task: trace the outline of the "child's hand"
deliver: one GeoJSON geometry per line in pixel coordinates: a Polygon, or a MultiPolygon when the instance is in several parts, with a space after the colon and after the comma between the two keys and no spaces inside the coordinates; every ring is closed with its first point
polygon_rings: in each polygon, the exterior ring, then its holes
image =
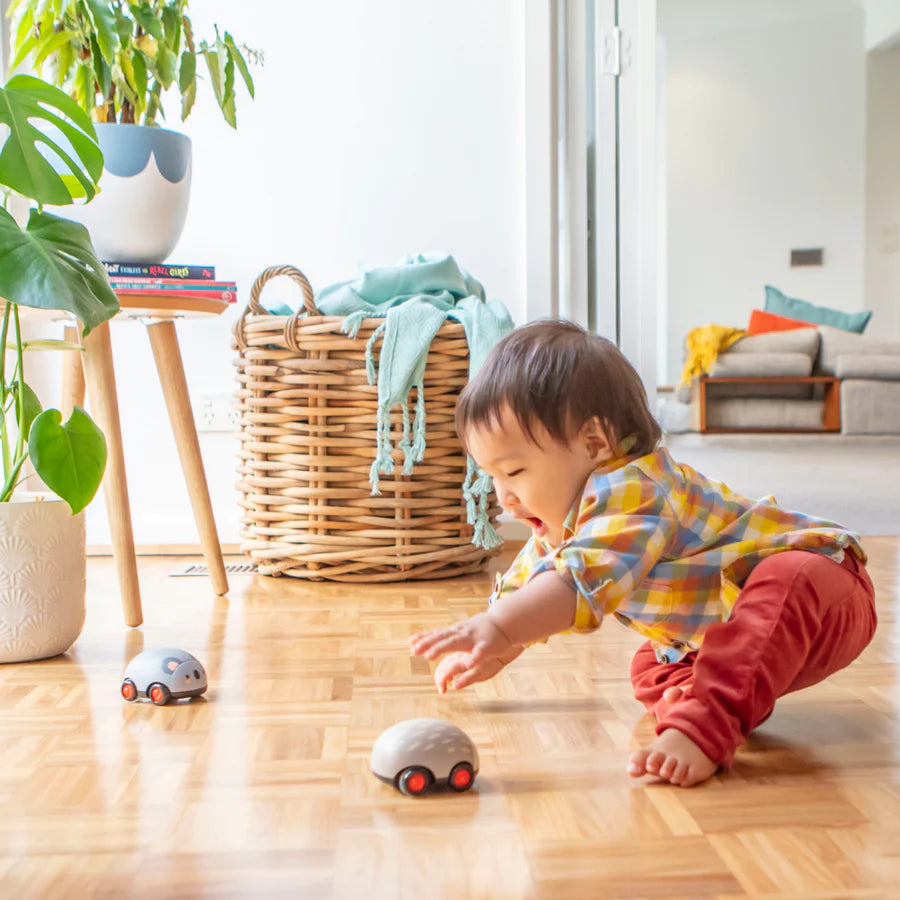
{"type": "Polygon", "coordinates": [[[425,656],[429,660],[453,651],[468,651],[469,661],[468,668],[473,668],[483,661],[492,657],[498,657],[510,648],[511,644],[504,632],[494,622],[488,613],[480,613],[458,624],[413,635],[410,639],[410,649],[413,655],[425,656]]]}
{"type": "Polygon", "coordinates": [[[472,666],[470,653],[458,651],[445,656],[437,666],[434,675],[434,682],[439,693],[444,694],[449,687],[457,690],[490,679],[500,672],[505,666],[505,662],[494,656],[472,666]]]}

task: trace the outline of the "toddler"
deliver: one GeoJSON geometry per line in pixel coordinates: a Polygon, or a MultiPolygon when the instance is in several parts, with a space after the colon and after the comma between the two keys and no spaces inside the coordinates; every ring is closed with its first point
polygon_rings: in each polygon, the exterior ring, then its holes
{"type": "Polygon", "coordinates": [[[627,770],[632,776],[653,775],[682,786],[697,784],[728,765],[750,731],[769,716],[778,697],[818,682],[852,662],[871,640],[876,624],[873,590],[859,538],[839,525],[778,507],[772,496],[753,501],[677,462],[659,444],[661,432],[649,409],[640,377],[613,343],[564,321],[540,321],[517,329],[500,341],[459,398],[455,422],[464,446],[493,481],[501,505],[511,515],[528,523],[533,535],[496,585],[486,610],[458,624],[417,634],[409,640],[412,654],[441,659],[433,677],[440,693],[492,678],[530,644],[566,630],[591,632],[608,614],[648,639],[636,652],[630,672],[635,695],[657,718],[655,742],[631,755],[627,770]]]}

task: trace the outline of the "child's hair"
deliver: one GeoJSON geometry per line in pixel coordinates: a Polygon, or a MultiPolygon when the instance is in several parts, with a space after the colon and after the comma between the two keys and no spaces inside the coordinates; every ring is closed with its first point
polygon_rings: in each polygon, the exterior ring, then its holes
{"type": "Polygon", "coordinates": [[[634,434],[637,439],[629,454],[644,455],[655,450],[661,436],[660,428],[650,411],[644,387],[638,374],[614,343],[571,322],[549,319],[534,322],[515,329],[496,344],[473,379],[466,385],[457,402],[455,417],[456,428],[465,446],[467,434],[472,427],[497,425],[503,406],[509,407],[527,436],[536,443],[532,426],[538,421],[553,438],[562,443],[568,442],[586,421],[596,415],[613,445],[634,434]]]}

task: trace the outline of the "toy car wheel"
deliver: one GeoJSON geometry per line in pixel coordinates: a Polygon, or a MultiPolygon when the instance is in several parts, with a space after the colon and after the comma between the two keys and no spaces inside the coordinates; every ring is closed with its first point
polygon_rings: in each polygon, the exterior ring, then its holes
{"type": "Polygon", "coordinates": [[[452,791],[461,792],[468,790],[472,785],[474,781],[475,773],[472,765],[467,762],[461,762],[454,766],[449,775],[448,780],[448,786],[452,791]]]}
{"type": "Polygon", "coordinates": [[[155,683],[150,685],[147,691],[147,696],[151,699],[154,704],[159,706],[167,704],[171,696],[170,692],[165,685],[159,683],[155,683]]]}
{"type": "Polygon", "coordinates": [[[137,690],[134,683],[131,679],[125,679],[121,685],[120,692],[124,699],[131,702],[135,701],[137,697],[137,690]]]}
{"type": "Polygon", "coordinates": [[[418,796],[424,794],[428,789],[433,780],[431,773],[427,769],[420,767],[408,767],[400,773],[397,784],[400,791],[407,796],[418,796]]]}

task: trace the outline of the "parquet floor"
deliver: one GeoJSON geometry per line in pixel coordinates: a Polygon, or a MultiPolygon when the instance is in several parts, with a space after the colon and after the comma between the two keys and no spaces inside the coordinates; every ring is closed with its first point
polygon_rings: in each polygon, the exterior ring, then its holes
{"type": "Polygon", "coordinates": [[[896,611],[900,595],[900,537],[867,540],[882,620],[875,642],[858,662],[823,685],[786,698],[738,757],[733,772],[690,790],[633,781],[624,772],[629,746],[650,734],[649,722],[630,693],[627,664],[640,639],[612,621],[591,636],[561,636],[530,650],[494,682],[438,698],[425,663],[406,654],[408,633],[481,608],[493,573],[451,581],[391,586],[310,585],[287,579],[233,576],[230,598],[213,598],[205,578],[171,578],[189,560],[145,557],[139,562],[147,623],[139,632],[123,628],[112,561],[89,560],[89,620],[70,654],[44,663],[0,666],[0,896],[12,898],[152,897],[451,898],[900,898],[900,642],[896,611]],[[385,727],[413,715],[447,718],[466,729],[479,746],[482,770],[471,793],[408,799],[368,774],[371,744],[385,727]],[[122,702],[117,691],[125,665],[140,649],[159,645],[183,646],[204,661],[212,684],[206,698],[162,708],[122,702]]]}

